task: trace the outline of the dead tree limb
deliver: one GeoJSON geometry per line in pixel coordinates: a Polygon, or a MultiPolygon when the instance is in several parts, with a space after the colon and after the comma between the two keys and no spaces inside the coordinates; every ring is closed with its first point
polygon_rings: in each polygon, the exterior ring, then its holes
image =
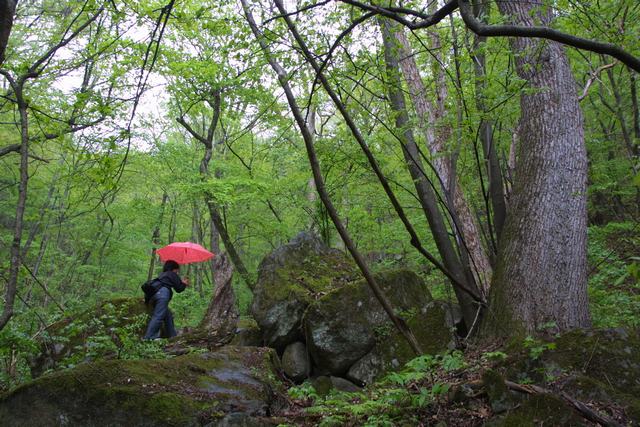
{"type": "Polygon", "coordinates": [[[621,427],[621,425],[611,418],[596,412],[580,401],[575,399],[564,392],[555,393],[552,391],[536,385],[523,385],[509,381],[505,381],[505,385],[510,389],[523,393],[534,395],[540,395],[559,396],[585,418],[591,421],[607,427],[621,427]]]}

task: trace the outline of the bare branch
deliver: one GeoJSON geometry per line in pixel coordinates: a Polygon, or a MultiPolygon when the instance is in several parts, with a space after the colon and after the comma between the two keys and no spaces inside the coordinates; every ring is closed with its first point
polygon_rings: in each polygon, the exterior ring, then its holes
{"type": "Polygon", "coordinates": [[[387,8],[375,5],[369,5],[356,0],[339,0],[345,3],[387,17],[400,23],[411,29],[417,29],[430,27],[438,23],[458,8],[458,0],[451,0],[431,15],[409,9],[403,8],[387,8]],[[413,15],[422,19],[419,21],[410,21],[400,16],[400,14],[407,15],[413,15]]]}
{"type": "MultiPolygon", "coordinates": [[[[59,42],[53,46],[35,62],[31,66],[23,77],[23,79],[34,78],[43,72],[43,65],[51,59],[59,49],[65,46],[73,40],[92,23],[97,19],[104,10],[104,5],[98,9],[98,11],[79,27],[70,35],[64,38],[59,42]]],[[[84,11],[84,7],[78,15],[78,16],[84,11]]]]}
{"type": "Polygon", "coordinates": [[[590,77],[585,85],[582,95],[578,99],[578,101],[582,101],[587,95],[589,89],[593,83],[598,78],[600,73],[606,69],[611,68],[617,64],[617,60],[613,62],[599,67],[594,71],[592,72],[590,77]]]}

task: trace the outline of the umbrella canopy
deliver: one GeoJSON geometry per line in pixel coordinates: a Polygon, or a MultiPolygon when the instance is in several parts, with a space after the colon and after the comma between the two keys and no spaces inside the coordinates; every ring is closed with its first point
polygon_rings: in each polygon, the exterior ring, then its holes
{"type": "Polygon", "coordinates": [[[163,263],[169,260],[173,260],[180,264],[186,264],[205,261],[214,257],[214,254],[203,247],[201,245],[189,242],[174,242],[156,251],[163,263]]]}

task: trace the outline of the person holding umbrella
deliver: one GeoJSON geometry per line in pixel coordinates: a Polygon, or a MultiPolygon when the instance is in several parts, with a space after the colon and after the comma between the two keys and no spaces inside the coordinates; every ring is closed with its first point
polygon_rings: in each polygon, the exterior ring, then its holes
{"type": "Polygon", "coordinates": [[[177,335],[173,320],[173,316],[168,306],[173,294],[173,290],[179,293],[185,290],[188,285],[188,279],[182,280],[179,275],[180,264],[186,264],[194,262],[201,262],[212,258],[215,255],[199,245],[188,242],[175,242],[160,249],[156,252],[164,262],[163,271],[156,280],[162,285],[160,287],[151,298],[150,301],[153,305],[153,312],[145,334],[144,339],[149,340],[159,338],[161,326],[164,322],[166,333],[169,338],[173,337],[177,335]]]}
{"type": "Polygon", "coordinates": [[[188,279],[182,280],[178,274],[180,266],[175,260],[169,260],[164,263],[163,271],[157,279],[162,284],[152,297],[149,302],[153,304],[153,312],[144,337],[147,340],[156,339],[160,337],[160,328],[164,322],[166,334],[169,338],[177,335],[173,320],[173,316],[168,306],[173,294],[173,290],[179,293],[185,290],[188,285],[188,279]]]}

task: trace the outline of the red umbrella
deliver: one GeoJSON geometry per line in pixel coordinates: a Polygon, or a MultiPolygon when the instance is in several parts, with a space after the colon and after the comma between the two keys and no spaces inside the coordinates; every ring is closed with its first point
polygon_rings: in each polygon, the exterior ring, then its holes
{"type": "Polygon", "coordinates": [[[205,261],[214,257],[214,254],[200,245],[189,242],[174,242],[156,251],[163,263],[169,260],[173,260],[180,264],[186,264],[205,261]]]}

